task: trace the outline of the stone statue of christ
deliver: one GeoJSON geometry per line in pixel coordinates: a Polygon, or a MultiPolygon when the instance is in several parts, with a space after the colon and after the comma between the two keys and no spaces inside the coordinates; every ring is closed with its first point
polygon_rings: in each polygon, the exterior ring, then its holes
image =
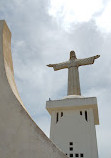
{"type": "Polygon", "coordinates": [[[71,51],[70,54],[70,59],[68,61],[56,64],[50,64],[46,66],[51,67],[53,67],[54,71],[56,71],[62,69],[68,68],[68,95],[81,95],[80,87],[79,76],[78,67],[81,66],[86,65],[93,64],[95,60],[96,59],[100,57],[100,55],[93,56],[88,58],[81,59],[77,59],[76,56],[76,55],[74,51],[71,51]]]}

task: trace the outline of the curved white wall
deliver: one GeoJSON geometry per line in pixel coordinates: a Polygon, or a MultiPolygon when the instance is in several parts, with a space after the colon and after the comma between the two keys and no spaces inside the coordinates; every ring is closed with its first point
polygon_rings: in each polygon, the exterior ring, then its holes
{"type": "Polygon", "coordinates": [[[33,121],[25,109],[25,108],[19,96],[14,79],[13,72],[13,68],[11,54],[11,34],[5,22],[6,21],[1,20],[0,23],[0,157],[3,158],[66,158],[66,157],[47,137],[41,130],[33,121]]]}

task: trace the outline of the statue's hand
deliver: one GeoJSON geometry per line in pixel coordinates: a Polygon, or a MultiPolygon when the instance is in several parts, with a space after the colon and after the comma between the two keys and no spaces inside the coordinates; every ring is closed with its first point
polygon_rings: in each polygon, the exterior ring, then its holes
{"type": "Polygon", "coordinates": [[[46,65],[49,67],[52,67],[56,64],[48,64],[50,65],[46,65]]]}
{"type": "Polygon", "coordinates": [[[95,57],[94,55],[94,59],[96,59],[100,57],[100,55],[96,55],[95,57]]]}

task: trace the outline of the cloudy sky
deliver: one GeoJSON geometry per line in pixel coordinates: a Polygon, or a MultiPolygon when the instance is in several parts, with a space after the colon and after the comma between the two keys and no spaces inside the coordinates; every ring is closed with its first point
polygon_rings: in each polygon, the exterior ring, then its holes
{"type": "Polygon", "coordinates": [[[34,120],[45,133],[49,137],[50,123],[50,117],[45,108],[46,102],[49,98],[54,99],[59,99],[67,95],[67,70],[63,70],[55,72],[50,68],[46,67],[46,64],[62,62],[69,59],[69,53],[71,50],[75,50],[77,57],[82,58],[93,56],[100,53],[101,57],[97,60],[96,60],[94,65],[81,67],[79,67],[82,96],[97,96],[98,101],[100,125],[96,127],[97,131],[97,137],[99,154],[99,158],[110,158],[111,156],[111,117],[111,66],[110,68],[111,59],[111,0],[26,0],[0,0],[0,19],[5,19],[12,33],[12,53],[15,76],[15,78],[19,93],[27,109],[34,120]]]}

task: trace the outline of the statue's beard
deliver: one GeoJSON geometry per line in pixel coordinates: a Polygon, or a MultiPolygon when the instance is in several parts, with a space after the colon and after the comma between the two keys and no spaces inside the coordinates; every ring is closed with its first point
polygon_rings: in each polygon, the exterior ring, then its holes
{"type": "Polygon", "coordinates": [[[73,60],[77,59],[76,56],[73,56],[69,59],[73,60]]]}

